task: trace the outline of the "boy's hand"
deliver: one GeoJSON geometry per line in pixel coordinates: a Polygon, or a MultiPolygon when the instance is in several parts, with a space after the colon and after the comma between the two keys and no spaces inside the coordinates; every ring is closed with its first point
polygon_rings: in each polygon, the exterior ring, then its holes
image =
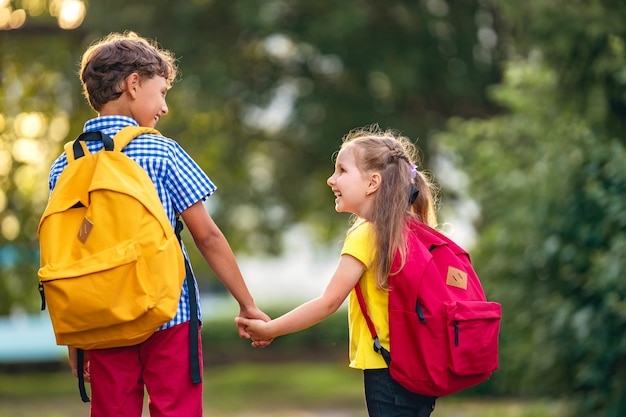
{"type": "MultiPolygon", "coordinates": [[[[78,377],[78,370],[77,349],[72,347],[68,347],[68,359],[71,371],[75,377],[78,377]]],[[[91,382],[90,375],[89,365],[90,365],[89,359],[89,355],[88,351],[84,351],[83,375],[85,382],[91,382]]]]}
{"type": "Polygon", "coordinates": [[[270,317],[257,308],[257,309],[250,311],[245,312],[241,311],[239,316],[234,320],[236,321],[240,338],[246,338],[252,340],[251,345],[257,348],[263,348],[269,346],[273,340],[273,338],[267,338],[261,339],[254,337],[247,331],[246,326],[242,324],[239,320],[251,320],[258,321],[264,323],[270,320],[270,317]]]}
{"type": "Polygon", "coordinates": [[[239,328],[243,329],[248,338],[252,339],[252,347],[265,347],[270,344],[273,338],[268,331],[268,323],[265,321],[257,319],[249,319],[239,316],[241,317],[234,318],[239,328]]]}

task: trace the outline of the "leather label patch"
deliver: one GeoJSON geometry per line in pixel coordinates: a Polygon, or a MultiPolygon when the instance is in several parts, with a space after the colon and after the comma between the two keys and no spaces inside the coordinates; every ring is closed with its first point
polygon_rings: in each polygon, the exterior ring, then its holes
{"type": "Polygon", "coordinates": [[[446,284],[452,286],[463,289],[463,290],[467,290],[467,273],[451,266],[449,266],[447,275],[446,284]]]}
{"type": "Polygon", "coordinates": [[[78,239],[84,244],[86,241],[93,227],[93,223],[86,217],[85,216],[82,223],[78,233],[78,239]]]}

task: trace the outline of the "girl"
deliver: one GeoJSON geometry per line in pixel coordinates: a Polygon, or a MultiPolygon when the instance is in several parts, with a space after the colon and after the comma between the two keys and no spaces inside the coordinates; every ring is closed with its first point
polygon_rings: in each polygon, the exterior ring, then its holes
{"type": "MultiPolygon", "coordinates": [[[[399,251],[402,260],[407,259],[404,232],[407,223],[415,218],[431,226],[436,224],[435,206],[432,187],[426,176],[413,165],[418,149],[405,137],[396,135],[391,131],[381,131],[377,125],[355,130],[346,135],[336,160],[334,174],[326,181],[335,195],[335,208],[337,212],[353,213],[354,222],[347,235],[337,268],[322,295],[269,322],[238,317],[236,321],[251,337],[253,347],[278,336],[302,330],[319,322],[335,312],[349,294],[350,367],[364,370],[364,382],[366,402],[370,417],[429,416],[434,409],[435,397],[419,395],[408,391],[391,379],[387,366],[381,355],[373,350],[371,336],[354,292],[355,284],[360,284],[370,316],[375,323],[388,323],[388,279],[394,258],[399,251]]],[[[378,335],[382,345],[389,350],[389,333],[387,329],[378,329],[378,335]]]]}

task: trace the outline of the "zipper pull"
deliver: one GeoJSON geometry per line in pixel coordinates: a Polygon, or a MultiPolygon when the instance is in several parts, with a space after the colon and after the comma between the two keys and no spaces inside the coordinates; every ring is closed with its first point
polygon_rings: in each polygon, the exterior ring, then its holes
{"type": "Polygon", "coordinates": [[[45,310],[46,305],[45,301],[45,297],[43,283],[41,282],[39,282],[39,286],[38,286],[41,299],[41,311],[45,310]]]}

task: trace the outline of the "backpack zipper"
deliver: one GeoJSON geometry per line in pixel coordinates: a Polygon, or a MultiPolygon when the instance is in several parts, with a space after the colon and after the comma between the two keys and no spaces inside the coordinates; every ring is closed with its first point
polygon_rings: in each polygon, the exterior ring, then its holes
{"type": "Polygon", "coordinates": [[[39,282],[39,286],[38,286],[41,299],[41,311],[45,310],[46,305],[45,298],[43,283],[41,282],[39,282]]]}

